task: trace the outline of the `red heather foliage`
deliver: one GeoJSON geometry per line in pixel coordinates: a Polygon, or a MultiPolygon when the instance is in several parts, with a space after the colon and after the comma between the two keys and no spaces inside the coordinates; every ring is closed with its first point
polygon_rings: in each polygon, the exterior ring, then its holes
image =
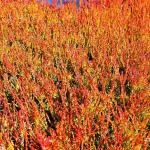
{"type": "Polygon", "coordinates": [[[116,1],[109,3],[109,6],[91,4],[89,7],[83,5],[77,10],[75,6],[70,4],[65,5],[61,8],[57,8],[31,1],[12,0],[7,2],[1,1],[0,4],[0,149],[19,150],[122,150],[145,150],[150,148],[149,144],[150,116],[150,0],[127,0],[120,3],[116,1]]]}

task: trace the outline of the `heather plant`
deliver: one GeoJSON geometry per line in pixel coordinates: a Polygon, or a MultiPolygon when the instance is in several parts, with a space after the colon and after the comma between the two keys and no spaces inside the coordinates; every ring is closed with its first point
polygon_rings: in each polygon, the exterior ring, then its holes
{"type": "Polygon", "coordinates": [[[38,3],[33,0],[24,1],[16,0],[9,1],[0,1],[0,149],[17,150],[73,150],[77,149],[82,150],[148,150],[150,147],[149,139],[150,121],[150,34],[150,4],[149,0],[125,1],[121,2],[116,0],[109,2],[94,3],[90,2],[88,6],[81,3],[80,8],[76,10],[76,6],[68,3],[59,8],[42,3],[38,3]]]}

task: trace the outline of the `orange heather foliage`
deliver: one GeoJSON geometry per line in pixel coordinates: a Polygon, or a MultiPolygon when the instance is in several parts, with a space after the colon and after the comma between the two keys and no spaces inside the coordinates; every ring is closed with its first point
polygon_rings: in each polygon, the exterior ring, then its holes
{"type": "Polygon", "coordinates": [[[0,1],[0,149],[19,150],[148,150],[150,147],[150,65],[150,0],[137,0],[115,1],[107,2],[107,5],[91,3],[87,6],[82,6],[77,10],[75,5],[68,4],[58,8],[44,4],[37,3],[33,0],[30,1],[13,0],[9,1],[0,1]]]}

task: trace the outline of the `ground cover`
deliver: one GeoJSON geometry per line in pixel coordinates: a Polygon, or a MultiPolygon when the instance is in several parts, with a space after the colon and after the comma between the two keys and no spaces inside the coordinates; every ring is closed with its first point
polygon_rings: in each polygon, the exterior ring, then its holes
{"type": "Polygon", "coordinates": [[[113,1],[109,4],[105,3],[105,5],[93,3],[76,9],[76,5],[67,4],[62,7],[58,8],[35,2],[34,0],[30,1],[13,0],[7,2],[1,1],[0,4],[0,149],[19,150],[79,150],[132,150],[147,150],[150,148],[149,144],[150,116],[150,17],[150,4],[149,0],[126,1],[122,2],[113,1]]]}

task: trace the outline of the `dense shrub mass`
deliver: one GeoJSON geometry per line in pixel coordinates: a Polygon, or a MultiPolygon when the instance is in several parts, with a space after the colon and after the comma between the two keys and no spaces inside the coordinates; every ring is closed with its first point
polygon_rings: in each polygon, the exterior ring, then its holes
{"type": "Polygon", "coordinates": [[[0,149],[17,150],[148,150],[150,147],[150,88],[150,0],[126,0],[121,3],[116,1],[104,5],[95,3],[87,6],[82,6],[77,10],[75,5],[68,4],[58,8],[34,2],[34,0],[26,2],[15,0],[11,0],[11,2],[1,1],[0,4],[0,149]]]}

